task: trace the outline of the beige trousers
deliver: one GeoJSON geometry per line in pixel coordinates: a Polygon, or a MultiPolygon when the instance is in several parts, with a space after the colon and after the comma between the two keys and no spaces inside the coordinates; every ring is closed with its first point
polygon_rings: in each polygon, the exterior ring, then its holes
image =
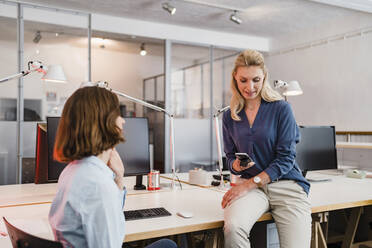
{"type": "Polygon", "coordinates": [[[294,181],[290,180],[281,180],[264,186],[263,188],[256,189],[251,191],[246,195],[238,199],[225,209],[224,214],[224,226],[225,248],[235,247],[249,248],[250,244],[249,237],[252,227],[259,218],[266,212],[270,211],[274,219],[277,226],[281,248],[306,248],[310,247],[311,235],[311,205],[303,188],[294,181]]]}

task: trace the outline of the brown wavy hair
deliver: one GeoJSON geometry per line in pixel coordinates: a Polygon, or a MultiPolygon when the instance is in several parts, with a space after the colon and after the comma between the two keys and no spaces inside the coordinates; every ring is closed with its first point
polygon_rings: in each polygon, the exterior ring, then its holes
{"type": "Polygon", "coordinates": [[[64,107],[57,131],[53,155],[55,160],[62,162],[69,162],[93,155],[98,155],[106,150],[114,147],[119,143],[124,141],[121,130],[116,124],[116,120],[120,113],[118,97],[113,93],[103,88],[95,87],[87,87],[76,90],[68,99],[64,107]]]}
{"type": "Polygon", "coordinates": [[[279,93],[272,89],[268,81],[268,71],[265,65],[263,56],[260,52],[253,50],[248,49],[240,53],[236,58],[234,67],[232,71],[231,89],[232,95],[230,103],[231,117],[234,120],[239,121],[241,120],[238,114],[245,106],[245,100],[241,94],[238,88],[237,83],[235,79],[235,75],[238,67],[245,66],[257,66],[261,68],[264,74],[263,86],[259,94],[265,101],[270,102],[282,100],[283,98],[279,93]]]}

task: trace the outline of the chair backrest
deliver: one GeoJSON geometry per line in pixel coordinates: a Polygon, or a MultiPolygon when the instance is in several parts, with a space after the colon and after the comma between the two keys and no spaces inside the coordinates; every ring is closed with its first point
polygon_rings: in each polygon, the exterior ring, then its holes
{"type": "Polygon", "coordinates": [[[44,239],[34,236],[23,231],[10,224],[7,220],[3,217],[4,222],[6,226],[13,248],[48,248],[63,248],[62,244],[59,242],[44,239]]]}

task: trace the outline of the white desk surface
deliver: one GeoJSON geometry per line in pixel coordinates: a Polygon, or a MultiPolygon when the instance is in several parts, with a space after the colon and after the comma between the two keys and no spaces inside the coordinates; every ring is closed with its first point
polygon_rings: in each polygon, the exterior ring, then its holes
{"type": "Polygon", "coordinates": [[[372,178],[358,179],[352,178],[348,178],[344,175],[335,175],[335,173],[330,171],[330,173],[320,171],[316,172],[308,172],[309,176],[316,175],[332,179],[328,182],[321,182],[311,183],[310,193],[309,195],[312,205],[312,212],[314,213],[361,206],[372,205],[372,178]]]}
{"type": "MultiPolygon", "coordinates": [[[[309,195],[312,205],[312,212],[314,213],[333,210],[368,205],[372,205],[372,178],[358,179],[352,178],[348,178],[339,171],[331,170],[327,170],[323,171],[312,171],[308,172],[308,177],[322,177],[331,179],[331,181],[325,182],[312,182],[309,195]]],[[[188,182],[188,173],[177,173],[180,180],[186,183],[188,182]]],[[[200,186],[223,193],[227,190],[221,190],[217,187],[202,185],[200,186]]],[[[209,180],[213,180],[212,175],[218,172],[208,172],[209,180]]],[[[164,174],[164,177],[170,177],[172,174],[164,174]]]]}
{"type": "MultiPolygon", "coordinates": [[[[201,188],[195,188],[193,189],[157,192],[150,194],[127,195],[125,210],[137,209],[155,207],[165,207],[173,216],[159,218],[130,221],[126,221],[126,236],[125,241],[130,241],[175,234],[215,228],[223,226],[223,211],[220,205],[223,194],[215,191],[211,191],[201,188]],[[192,212],[195,215],[189,219],[184,219],[176,214],[181,210],[192,212]]],[[[10,207],[0,208],[0,217],[5,216],[11,223],[27,232],[48,239],[55,239],[48,222],[48,215],[51,204],[44,204],[10,207]]],[[[11,247],[9,237],[4,237],[0,236],[0,247],[11,247]]],[[[0,231],[6,232],[5,226],[1,218],[0,223],[0,231]]]]}
{"type": "MultiPolygon", "coordinates": [[[[219,175],[219,172],[217,171],[207,171],[206,173],[208,178],[207,179],[207,184],[203,185],[195,185],[193,186],[206,187],[204,188],[215,187],[211,185],[211,182],[214,180],[213,175],[219,175]]],[[[189,174],[188,172],[185,172],[181,173],[177,173],[177,175],[180,181],[186,184],[189,184],[189,174]]],[[[168,173],[166,174],[161,174],[161,177],[164,178],[171,179],[172,177],[172,173],[168,173]]],[[[230,171],[223,171],[223,174],[230,174],[230,171]]]]}
{"type": "MultiPolygon", "coordinates": [[[[0,208],[4,207],[15,206],[27,205],[34,204],[43,204],[52,202],[57,191],[57,183],[50,183],[48,184],[26,184],[8,185],[0,186],[0,208]]],[[[155,191],[141,190],[134,190],[133,187],[135,184],[135,177],[124,177],[126,187],[127,187],[127,195],[152,193],[155,191]]],[[[160,180],[162,188],[158,191],[170,191],[169,185],[170,187],[171,180],[165,178],[161,178],[160,180]]],[[[182,184],[183,189],[191,189],[196,187],[191,185],[186,184],[182,184]]],[[[143,184],[147,186],[147,176],[143,176],[143,184]]]]}
{"type": "Polygon", "coordinates": [[[220,204],[224,195],[219,192],[215,192],[201,188],[187,190],[179,190],[167,192],[159,192],[155,194],[139,195],[133,195],[128,197],[125,207],[125,210],[137,209],[155,207],[164,207],[173,215],[168,217],[130,221],[126,221],[126,241],[150,238],[155,236],[163,236],[221,227],[223,224],[223,211],[220,204]],[[176,214],[181,210],[193,213],[193,217],[189,219],[182,218],[176,214]]]}
{"type": "MultiPolygon", "coordinates": [[[[131,221],[126,222],[126,231],[127,229],[126,241],[138,240],[200,230],[222,227],[223,223],[223,211],[220,205],[224,192],[219,191],[214,188],[191,187],[186,190],[166,191],[154,192],[150,194],[139,194],[129,195],[126,201],[125,210],[155,207],[164,207],[173,215],[168,217],[131,221]],[[179,210],[191,211],[195,216],[190,219],[185,219],[176,215],[179,210]]],[[[329,182],[324,182],[312,183],[309,197],[311,200],[313,213],[328,211],[361,206],[372,205],[372,179],[368,178],[362,179],[347,178],[343,175],[326,174],[323,172],[309,172],[309,174],[318,175],[333,179],[329,182]]],[[[46,238],[53,239],[47,219],[50,204],[38,204],[34,205],[11,207],[6,207],[0,208],[0,217],[4,216],[8,218],[10,222],[30,233],[46,238]]],[[[11,247],[9,238],[0,236],[0,247],[11,247]]],[[[0,224],[0,231],[6,231],[1,219],[0,224]]],[[[270,215],[267,214],[259,220],[268,220],[270,215]]],[[[1,186],[0,190],[5,186],[1,186]]]]}

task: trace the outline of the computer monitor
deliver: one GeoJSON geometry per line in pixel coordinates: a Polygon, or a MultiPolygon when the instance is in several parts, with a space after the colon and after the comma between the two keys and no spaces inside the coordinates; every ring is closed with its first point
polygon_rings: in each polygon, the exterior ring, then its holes
{"type": "Polygon", "coordinates": [[[150,171],[150,164],[149,141],[149,127],[147,118],[133,117],[125,117],[125,123],[123,127],[123,134],[126,141],[117,145],[116,149],[121,157],[125,167],[125,176],[136,176],[136,184],[134,189],[138,190],[147,188],[142,184],[142,175],[147,175],[150,171]]]}
{"type": "Polygon", "coordinates": [[[337,156],[335,134],[335,126],[300,126],[300,133],[301,137],[299,142],[296,147],[296,161],[303,173],[305,177],[307,172],[307,171],[333,169],[337,169],[337,156]]]}
{"type": "Polygon", "coordinates": [[[47,128],[48,150],[48,182],[54,182],[58,181],[59,176],[63,170],[67,165],[66,163],[61,163],[53,159],[53,155],[55,139],[60,117],[47,117],[47,128]]]}
{"type": "MultiPolygon", "coordinates": [[[[135,189],[143,189],[147,188],[142,183],[142,175],[147,175],[150,171],[149,137],[148,118],[125,117],[125,123],[123,127],[123,134],[126,141],[116,146],[116,148],[125,166],[125,176],[137,176],[136,181],[135,189]]],[[[55,139],[60,117],[47,117],[48,163],[48,182],[57,181],[60,174],[67,164],[58,162],[53,159],[53,154],[55,139]]]]}

